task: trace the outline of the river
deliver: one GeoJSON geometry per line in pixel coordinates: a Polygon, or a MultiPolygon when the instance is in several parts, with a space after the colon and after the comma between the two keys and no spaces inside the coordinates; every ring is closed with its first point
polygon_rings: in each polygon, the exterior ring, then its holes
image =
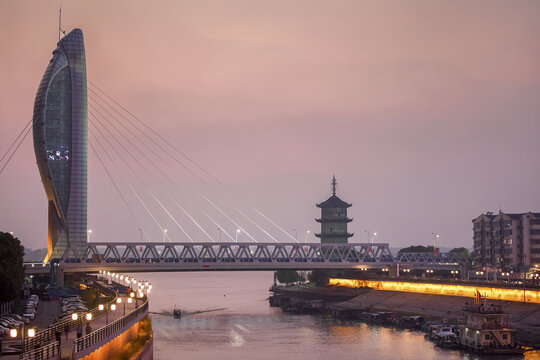
{"type": "MultiPolygon", "coordinates": [[[[158,360],[173,359],[233,359],[237,360],[252,359],[291,359],[306,360],[339,359],[375,359],[380,360],[415,359],[493,359],[493,357],[483,357],[459,351],[441,350],[425,339],[423,333],[371,325],[359,322],[340,323],[328,316],[314,315],[294,315],[282,313],[280,309],[268,306],[268,290],[273,280],[273,272],[187,272],[183,273],[156,273],[134,274],[138,280],[148,280],[153,285],[150,297],[150,309],[154,334],[154,358],[158,360]],[[176,305],[186,314],[180,319],[172,318],[172,309],[176,305]]],[[[527,354],[526,360],[540,360],[540,352],[527,354]]]]}

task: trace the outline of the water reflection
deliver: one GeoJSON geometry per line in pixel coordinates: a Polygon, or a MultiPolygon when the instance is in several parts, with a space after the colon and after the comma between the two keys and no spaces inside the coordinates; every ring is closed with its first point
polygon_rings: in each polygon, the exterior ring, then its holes
{"type": "MultiPolygon", "coordinates": [[[[505,359],[509,357],[483,357],[459,351],[448,351],[437,348],[419,332],[378,326],[370,326],[364,323],[337,321],[330,317],[285,314],[278,309],[268,307],[268,288],[273,279],[272,272],[216,272],[212,273],[184,273],[144,274],[145,279],[153,284],[150,302],[154,332],[154,359],[255,359],[261,360],[280,359],[318,360],[329,359],[375,359],[379,360],[456,359],[476,360],[493,359],[505,359]],[[188,314],[180,319],[174,319],[171,314],[174,303],[188,314]]],[[[526,354],[525,360],[540,360],[540,352],[526,354]]]]}

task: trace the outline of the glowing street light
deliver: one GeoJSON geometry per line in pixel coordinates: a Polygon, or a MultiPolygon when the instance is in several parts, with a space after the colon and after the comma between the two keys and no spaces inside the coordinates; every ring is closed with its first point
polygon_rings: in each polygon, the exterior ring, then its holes
{"type": "Polygon", "coordinates": [[[101,311],[105,310],[104,309],[104,305],[103,304],[99,304],[98,309],[101,311]]]}
{"type": "Polygon", "coordinates": [[[10,337],[14,338],[17,337],[17,329],[11,329],[10,332],[10,337]]]}
{"type": "Polygon", "coordinates": [[[72,316],[72,320],[75,321],[78,319],[78,314],[77,313],[73,313],[72,316]]]}
{"type": "Polygon", "coordinates": [[[131,304],[133,300],[130,296],[127,300],[127,303],[131,304]]]}
{"type": "Polygon", "coordinates": [[[119,296],[117,299],[117,303],[119,304],[122,303],[122,300],[119,296]]]}
{"type": "Polygon", "coordinates": [[[433,237],[434,235],[433,245],[434,251],[435,251],[437,239],[441,236],[440,235],[435,233],[432,233],[433,237]]]}
{"type": "Polygon", "coordinates": [[[87,321],[91,321],[92,319],[92,315],[91,313],[87,313],[86,315],[86,319],[87,321]]]}
{"type": "Polygon", "coordinates": [[[374,237],[378,235],[376,234],[378,233],[374,232],[371,238],[371,243],[374,243],[374,237]]]}
{"type": "Polygon", "coordinates": [[[90,242],[91,234],[92,234],[92,230],[90,228],[87,232],[88,236],[87,234],[87,241],[90,242]]]}
{"type": "Polygon", "coordinates": [[[241,230],[242,229],[237,228],[235,235],[235,242],[238,242],[238,235],[240,234],[241,230]]]}
{"type": "Polygon", "coordinates": [[[163,229],[163,241],[164,243],[167,235],[168,230],[167,229],[163,229]]]}
{"type": "Polygon", "coordinates": [[[305,242],[306,244],[309,236],[309,234],[312,232],[309,230],[307,230],[305,234],[305,242]]]}
{"type": "Polygon", "coordinates": [[[117,310],[116,309],[116,303],[115,305],[114,303],[110,305],[110,309],[113,311],[117,310]]]}

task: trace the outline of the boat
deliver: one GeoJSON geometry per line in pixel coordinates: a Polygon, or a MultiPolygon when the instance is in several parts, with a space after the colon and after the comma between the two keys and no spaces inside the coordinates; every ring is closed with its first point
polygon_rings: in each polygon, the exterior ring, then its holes
{"type": "Polygon", "coordinates": [[[431,339],[438,346],[443,348],[452,349],[460,347],[460,343],[458,338],[456,334],[452,330],[451,326],[442,325],[437,331],[432,334],[431,339]]]}
{"type": "Polygon", "coordinates": [[[508,314],[503,312],[502,306],[490,303],[482,302],[480,299],[477,303],[465,306],[464,313],[466,317],[465,324],[460,326],[459,339],[461,346],[466,349],[483,354],[523,354],[525,349],[517,345],[514,340],[514,336],[515,330],[508,328],[508,314]]]}
{"type": "Polygon", "coordinates": [[[324,310],[324,300],[314,299],[316,300],[303,301],[293,302],[295,303],[283,304],[281,307],[282,311],[291,313],[308,314],[319,313],[324,310]]]}
{"type": "Polygon", "coordinates": [[[174,318],[181,318],[182,314],[181,310],[175,307],[173,311],[173,314],[174,318]]]}
{"type": "Polygon", "coordinates": [[[424,323],[424,318],[421,316],[402,316],[397,319],[396,324],[401,327],[403,328],[412,329],[420,329],[424,323]]]}

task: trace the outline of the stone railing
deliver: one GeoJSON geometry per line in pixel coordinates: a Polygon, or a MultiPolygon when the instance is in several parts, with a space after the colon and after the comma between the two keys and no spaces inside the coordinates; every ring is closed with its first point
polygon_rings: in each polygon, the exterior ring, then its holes
{"type": "Polygon", "coordinates": [[[73,341],[72,360],[79,359],[89,354],[115,337],[119,335],[146,316],[148,312],[148,300],[146,297],[143,304],[124,316],[97,330],[89,334],[73,341]]]}

